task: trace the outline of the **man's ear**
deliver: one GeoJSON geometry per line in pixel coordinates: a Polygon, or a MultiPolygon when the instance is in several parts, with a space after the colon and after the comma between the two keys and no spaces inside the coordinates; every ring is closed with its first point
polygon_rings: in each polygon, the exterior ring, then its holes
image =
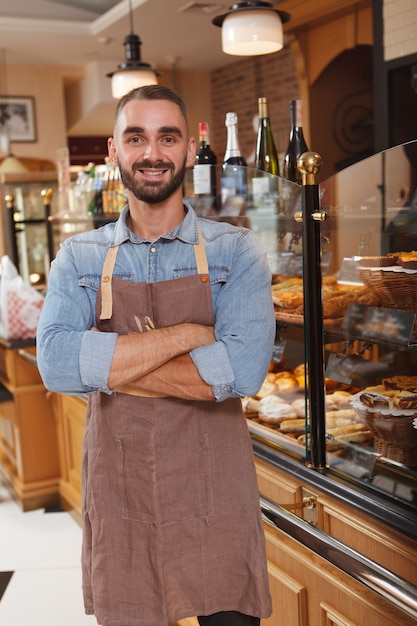
{"type": "Polygon", "coordinates": [[[109,137],[107,142],[108,146],[108,154],[111,162],[116,166],[118,165],[117,154],[115,146],[113,137],[109,137]]]}
{"type": "Polygon", "coordinates": [[[193,166],[195,162],[196,152],[196,141],[194,137],[190,137],[189,142],[188,140],[187,159],[186,166],[189,167],[193,166]]]}

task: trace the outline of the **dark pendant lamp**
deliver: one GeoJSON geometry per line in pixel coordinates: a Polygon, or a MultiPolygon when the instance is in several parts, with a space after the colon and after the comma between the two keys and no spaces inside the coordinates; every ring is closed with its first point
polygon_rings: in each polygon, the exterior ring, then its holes
{"type": "Polygon", "coordinates": [[[157,76],[161,74],[149,64],[141,60],[140,50],[141,42],[139,38],[133,31],[133,19],[132,2],[129,0],[130,34],[126,36],[124,41],[125,53],[126,58],[125,63],[120,64],[114,72],[107,74],[112,80],[112,96],[117,99],[121,98],[125,94],[132,89],[146,85],[158,84],[157,76]]]}
{"type": "Polygon", "coordinates": [[[231,5],[227,12],[214,18],[211,23],[222,28],[222,48],[225,53],[240,56],[253,56],[273,53],[283,49],[283,24],[289,21],[292,17],[289,13],[275,9],[271,2],[259,0],[242,0],[231,5]]]}

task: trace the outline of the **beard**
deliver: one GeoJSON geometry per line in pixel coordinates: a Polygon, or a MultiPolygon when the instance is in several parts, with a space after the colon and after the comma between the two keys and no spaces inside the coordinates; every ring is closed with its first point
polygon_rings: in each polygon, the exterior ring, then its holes
{"type": "Polygon", "coordinates": [[[163,202],[169,198],[183,183],[186,171],[186,157],[181,167],[175,174],[174,167],[171,163],[160,162],[156,163],[142,162],[134,164],[131,173],[121,165],[120,161],[118,161],[121,179],[125,187],[139,200],[151,205],[163,202]],[[141,169],[168,169],[171,173],[171,177],[167,182],[161,181],[136,181],[134,177],[134,172],[141,169]]]}

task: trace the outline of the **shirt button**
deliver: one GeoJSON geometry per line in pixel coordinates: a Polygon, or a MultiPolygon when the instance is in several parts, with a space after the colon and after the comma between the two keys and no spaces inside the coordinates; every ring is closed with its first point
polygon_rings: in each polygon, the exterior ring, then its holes
{"type": "Polygon", "coordinates": [[[157,252],[156,251],[156,249],[157,248],[154,247],[150,248],[150,252],[153,253],[157,252]]]}

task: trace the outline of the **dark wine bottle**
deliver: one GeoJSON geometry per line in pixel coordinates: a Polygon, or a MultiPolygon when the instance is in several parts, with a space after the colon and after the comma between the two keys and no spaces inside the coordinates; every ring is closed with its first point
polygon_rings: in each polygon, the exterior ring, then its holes
{"type": "Polygon", "coordinates": [[[269,115],[268,99],[264,97],[258,98],[258,112],[259,122],[256,147],[255,156],[255,168],[269,173],[274,175],[279,176],[279,164],[278,157],[271,126],[269,115]]]}
{"type": "Polygon", "coordinates": [[[230,198],[233,197],[241,198],[245,203],[248,190],[248,181],[247,162],[240,149],[238,133],[238,118],[236,112],[227,112],[225,123],[227,130],[227,141],[222,170],[222,205],[230,198]]]}
{"type": "Polygon", "coordinates": [[[292,100],[290,103],[290,115],[291,125],[289,143],[284,157],[283,176],[293,182],[301,183],[301,174],[298,168],[297,161],[301,154],[309,150],[303,134],[302,121],[302,102],[299,100],[292,100]]]}
{"type": "Polygon", "coordinates": [[[217,156],[210,147],[209,132],[209,127],[207,122],[199,122],[199,148],[196,155],[193,171],[193,176],[194,192],[196,199],[196,210],[198,214],[210,214],[212,208],[218,210],[217,189],[217,179],[216,174],[217,156]]]}

